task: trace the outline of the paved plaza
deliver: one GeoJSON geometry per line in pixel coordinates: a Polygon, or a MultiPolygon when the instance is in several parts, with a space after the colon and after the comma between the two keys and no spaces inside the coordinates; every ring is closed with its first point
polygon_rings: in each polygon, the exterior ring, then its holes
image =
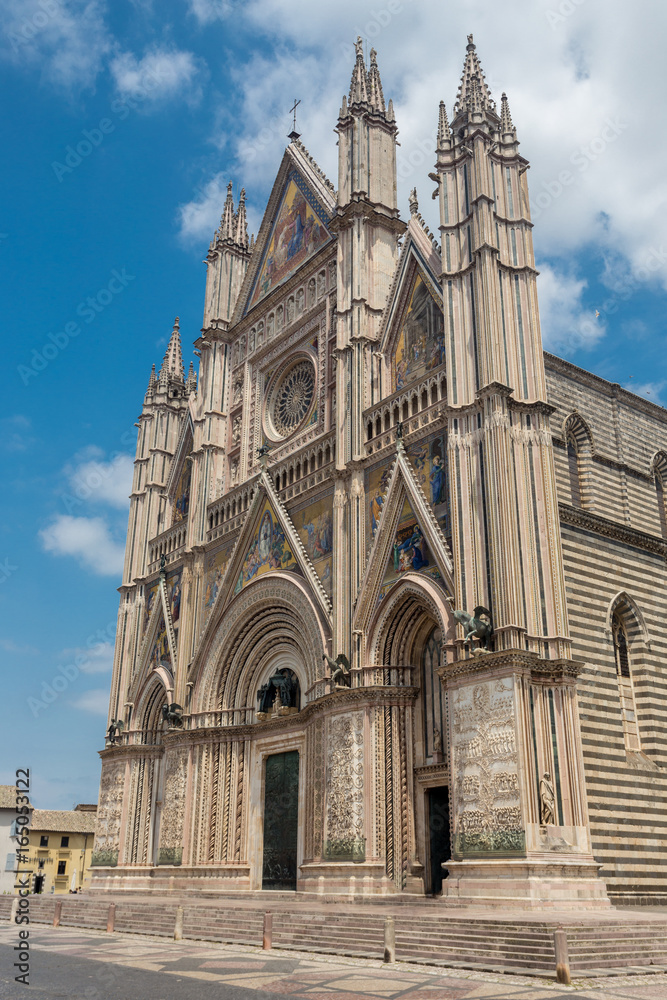
{"type": "Polygon", "coordinates": [[[108,935],[97,931],[33,926],[30,931],[30,990],[13,981],[13,947],[17,942],[15,927],[0,928],[0,998],[91,1000],[175,1000],[196,997],[226,1000],[265,1000],[292,997],[302,1000],[357,1000],[364,997],[392,1000],[548,1000],[573,995],[594,1000],[667,1000],[667,976],[663,973],[613,976],[575,980],[572,987],[563,987],[548,979],[436,968],[403,963],[387,966],[378,961],[344,958],[330,958],[303,952],[269,951],[247,946],[178,942],[136,935],[108,935]]]}

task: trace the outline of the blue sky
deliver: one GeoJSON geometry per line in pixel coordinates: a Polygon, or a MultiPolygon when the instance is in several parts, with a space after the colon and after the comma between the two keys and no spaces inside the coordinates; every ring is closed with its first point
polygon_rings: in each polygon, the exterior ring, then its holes
{"type": "Polygon", "coordinates": [[[34,801],[42,808],[68,808],[78,801],[96,801],[103,737],[135,427],[151,365],[161,360],[174,317],[179,314],[187,364],[201,323],[205,273],[201,262],[220,216],[227,180],[247,189],[251,228],[255,233],[290,127],[289,106],[299,97],[302,139],[335,184],[337,155],[333,126],[351,73],[355,35],[376,47],[386,97],[393,97],[400,131],[399,198],[405,218],[409,190],[416,185],[422,211],[433,231],[437,226],[429,179],[439,99],[452,107],[470,30],[496,100],[506,90],[530,174],[544,340],[549,349],[662,405],[667,399],[664,323],[667,277],[663,52],[667,11],[658,0],[642,3],[642,20],[621,0],[509,0],[504,4],[403,0],[313,2],[295,0],[0,0],[0,81],[3,146],[0,239],[5,390],[0,443],[5,470],[0,527],[0,633],[6,718],[0,732],[0,782],[12,782],[16,767],[32,768],[34,801]]]}

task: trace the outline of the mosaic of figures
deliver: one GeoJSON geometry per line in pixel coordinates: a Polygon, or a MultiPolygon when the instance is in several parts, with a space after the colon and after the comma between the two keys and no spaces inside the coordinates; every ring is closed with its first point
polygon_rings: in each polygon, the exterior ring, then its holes
{"type": "MultiPolygon", "coordinates": [[[[177,639],[180,620],[181,588],[181,579],[182,571],[180,568],[167,575],[166,581],[167,597],[173,623],[175,636],[177,639]]],[[[171,663],[171,658],[164,615],[162,612],[159,618],[158,627],[150,658],[150,664],[152,668],[159,666],[161,662],[171,663]]],[[[147,625],[156,600],[159,602],[158,581],[150,589],[146,603],[145,610],[144,629],[147,625]]]]}
{"type": "Polygon", "coordinates": [[[192,463],[186,460],[183,465],[176,487],[173,508],[173,523],[177,523],[187,518],[189,511],[192,463]]]}
{"type": "Polygon", "coordinates": [[[417,521],[409,501],[405,499],[394,539],[393,551],[389,559],[379,594],[379,600],[383,599],[391,588],[405,572],[421,572],[438,581],[442,578],[434,559],[428,548],[426,540],[417,521]]]}
{"type": "Polygon", "coordinates": [[[221,586],[233,548],[235,542],[230,542],[216,550],[207,553],[205,559],[203,592],[204,614],[206,618],[214,604],[221,586]]]}
{"type": "Polygon", "coordinates": [[[236,584],[234,593],[238,593],[247,584],[265,573],[276,570],[282,570],[300,573],[296,559],[280,523],[276,517],[268,500],[266,500],[262,509],[258,526],[245,554],[244,560],[236,584]]]}
{"type": "Polygon", "coordinates": [[[467,686],[454,692],[452,700],[452,744],[454,784],[457,818],[457,844],[460,853],[489,853],[521,850],[526,842],[522,824],[514,712],[514,697],[511,679],[505,678],[467,686]]]}
{"type": "MultiPolygon", "coordinates": [[[[450,536],[449,503],[445,434],[438,432],[408,446],[407,453],[417,478],[427,498],[430,502],[446,538],[450,536]]],[[[391,463],[384,462],[365,472],[365,489],[368,500],[367,521],[367,545],[369,549],[378,528],[387,493],[391,471],[391,463]]]]}
{"type": "Polygon", "coordinates": [[[331,238],[327,228],[327,214],[303,180],[297,171],[291,171],[260,268],[247,307],[251,308],[285,280],[331,238]]]}
{"type": "Polygon", "coordinates": [[[398,391],[411,382],[422,377],[445,361],[444,324],[441,307],[418,272],[417,274],[407,308],[404,314],[392,359],[392,392],[398,391]]]}
{"type": "Polygon", "coordinates": [[[332,498],[328,497],[313,504],[301,511],[289,514],[328,596],[332,599],[332,560],[333,538],[333,519],[332,498]]]}

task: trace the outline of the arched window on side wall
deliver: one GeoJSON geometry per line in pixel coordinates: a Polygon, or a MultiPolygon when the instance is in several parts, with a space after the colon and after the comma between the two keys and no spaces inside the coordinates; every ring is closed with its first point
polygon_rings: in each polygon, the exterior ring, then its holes
{"type": "Polygon", "coordinates": [[[582,498],[578,455],[576,447],[572,440],[568,440],[567,445],[567,452],[568,468],[572,506],[582,507],[582,498]]]}
{"type": "Polygon", "coordinates": [[[660,530],[663,538],[667,538],[667,453],[663,452],[659,452],[655,457],[653,461],[653,470],[657,501],[660,530]]]}
{"type": "Polygon", "coordinates": [[[641,749],[632,675],[628,636],[625,624],[620,614],[617,610],[612,617],[612,631],[623,728],[626,750],[637,752],[641,749]]]}
{"type": "Polygon", "coordinates": [[[440,628],[435,628],[430,634],[425,644],[422,659],[422,703],[424,726],[424,756],[431,759],[435,755],[443,753],[446,736],[446,724],[445,697],[441,681],[437,671],[441,664],[441,646],[442,636],[440,628]]]}
{"type": "Polygon", "coordinates": [[[593,444],[591,432],[587,424],[581,415],[575,411],[568,416],[564,424],[564,435],[567,451],[567,462],[570,491],[570,502],[573,506],[583,508],[591,508],[593,499],[593,469],[592,465],[593,451],[593,444]]]}

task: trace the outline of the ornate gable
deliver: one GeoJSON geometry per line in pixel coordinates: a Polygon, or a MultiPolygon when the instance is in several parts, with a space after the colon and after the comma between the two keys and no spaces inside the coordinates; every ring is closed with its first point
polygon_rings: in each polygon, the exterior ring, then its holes
{"type": "Polygon", "coordinates": [[[186,519],[189,513],[191,478],[192,463],[190,459],[193,443],[193,424],[191,415],[188,413],[182,427],[179,442],[171,464],[165,490],[168,497],[172,513],[172,524],[186,519]]]}
{"type": "Polygon", "coordinates": [[[453,593],[453,565],[450,551],[434,512],[426,498],[401,441],[399,441],[396,459],[389,473],[385,499],[376,512],[375,530],[370,554],[360,588],[360,594],[354,616],[354,627],[365,631],[377,605],[406,572],[422,573],[438,581],[446,593],[453,593]]]}
{"type": "Polygon", "coordinates": [[[334,238],[328,226],[335,211],[334,190],[302,145],[297,142],[287,147],[266,210],[251,263],[245,278],[233,320],[233,325],[271,292],[285,282],[307,261],[334,238]]]}
{"type": "Polygon", "coordinates": [[[393,289],[389,297],[383,318],[382,351],[384,356],[385,394],[390,394],[425,376],[428,372],[445,362],[444,327],[440,290],[437,279],[439,260],[429,238],[412,219],[403,249],[393,289]]]}

